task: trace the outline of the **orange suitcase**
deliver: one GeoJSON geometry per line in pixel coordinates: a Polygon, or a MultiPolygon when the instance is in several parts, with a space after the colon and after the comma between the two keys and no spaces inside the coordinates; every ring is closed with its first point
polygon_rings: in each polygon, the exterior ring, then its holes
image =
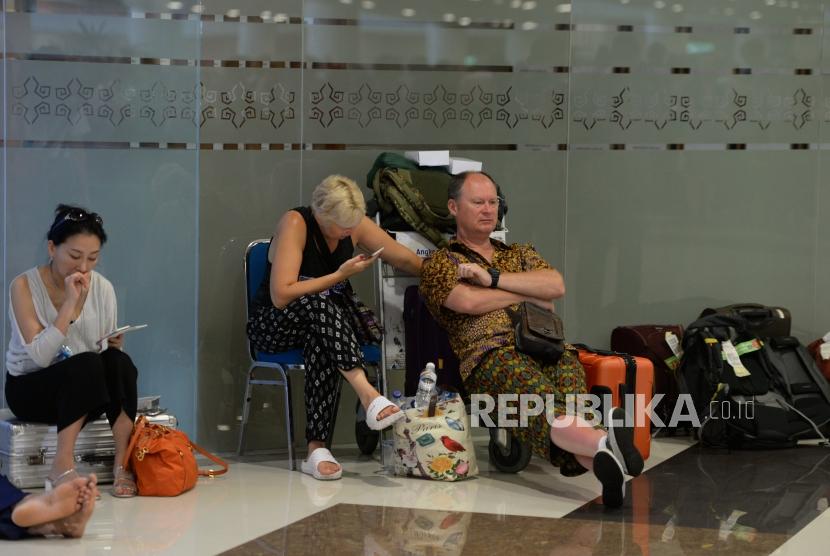
{"type": "MultiPolygon", "coordinates": [[[[585,370],[588,393],[600,396],[610,395],[613,407],[623,407],[635,423],[634,441],[643,458],[647,459],[650,454],[651,426],[650,419],[643,409],[652,401],[654,377],[653,363],[648,359],[610,351],[594,350],[582,345],[576,345],[579,349],[579,359],[585,370]],[[638,404],[633,396],[626,396],[626,394],[641,394],[644,400],[638,404]]],[[[609,408],[601,406],[601,412],[604,417],[609,408]]]]}

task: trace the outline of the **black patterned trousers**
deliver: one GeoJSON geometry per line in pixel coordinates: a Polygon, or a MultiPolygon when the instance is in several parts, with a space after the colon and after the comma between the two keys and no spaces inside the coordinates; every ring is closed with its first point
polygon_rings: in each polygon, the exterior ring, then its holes
{"type": "Polygon", "coordinates": [[[302,347],[305,366],[305,382],[304,391],[307,422],[306,431],[306,441],[326,441],[335,412],[337,386],[341,376],[340,371],[347,371],[357,367],[365,368],[360,343],[355,333],[349,316],[335,299],[325,294],[310,294],[294,300],[281,310],[271,305],[258,307],[252,311],[247,324],[247,334],[255,348],[260,352],[274,353],[302,347]]]}

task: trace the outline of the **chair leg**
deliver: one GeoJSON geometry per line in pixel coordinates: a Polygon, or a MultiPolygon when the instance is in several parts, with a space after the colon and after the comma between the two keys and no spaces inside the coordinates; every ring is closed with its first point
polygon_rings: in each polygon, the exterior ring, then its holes
{"type": "Polygon", "coordinates": [[[296,470],[296,458],[294,446],[295,439],[294,437],[293,414],[293,406],[291,396],[290,380],[288,371],[284,369],[280,369],[283,375],[284,382],[285,408],[285,420],[288,448],[289,470],[293,471],[296,470]]]}
{"type": "Polygon", "coordinates": [[[251,383],[253,371],[253,367],[251,367],[248,372],[247,376],[245,393],[243,402],[242,417],[240,428],[237,455],[242,456],[244,448],[245,430],[249,417],[250,405],[252,393],[252,385],[251,383]]]}

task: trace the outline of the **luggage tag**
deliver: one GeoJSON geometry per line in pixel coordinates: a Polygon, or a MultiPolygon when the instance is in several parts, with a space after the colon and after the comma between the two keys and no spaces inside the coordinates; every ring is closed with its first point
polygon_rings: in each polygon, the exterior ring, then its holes
{"type": "Polygon", "coordinates": [[[733,532],[736,527],[738,519],[748,513],[740,510],[733,510],[731,514],[727,520],[721,520],[719,531],[719,541],[727,541],[729,537],[733,532]]]}
{"type": "Polygon", "coordinates": [[[679,364],[683,354],[678,337],[672,331],[667,331],[665,334],[665,340],[674,355],[666,359],[665,362],[671,370],[676,370],[679,364]]]}
{"type": "Polygon", "coordinates": [[[745,368],[741,362],[737,351],[729,339],[722,342],[721,343],[723,354],[728,364],[733,367],[733,371],[737,377],[745,377],[750,376],[750,372],[745,368]]]}

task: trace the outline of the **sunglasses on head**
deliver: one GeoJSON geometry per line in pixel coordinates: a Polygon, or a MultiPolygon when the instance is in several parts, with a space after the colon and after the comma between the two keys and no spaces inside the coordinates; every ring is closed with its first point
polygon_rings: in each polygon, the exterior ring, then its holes
{"type": "Polygon", "coordinates": [[[68,221],[75,222],[94,221],[97,225],[102,226],[103,224],[103,219],[99,214],[92,212],[87,212],[81,209],[72,209],[64,214],[63,217],[56,220],[52,226],[51,231],[53,232],[66,222],[68,221]]]}

